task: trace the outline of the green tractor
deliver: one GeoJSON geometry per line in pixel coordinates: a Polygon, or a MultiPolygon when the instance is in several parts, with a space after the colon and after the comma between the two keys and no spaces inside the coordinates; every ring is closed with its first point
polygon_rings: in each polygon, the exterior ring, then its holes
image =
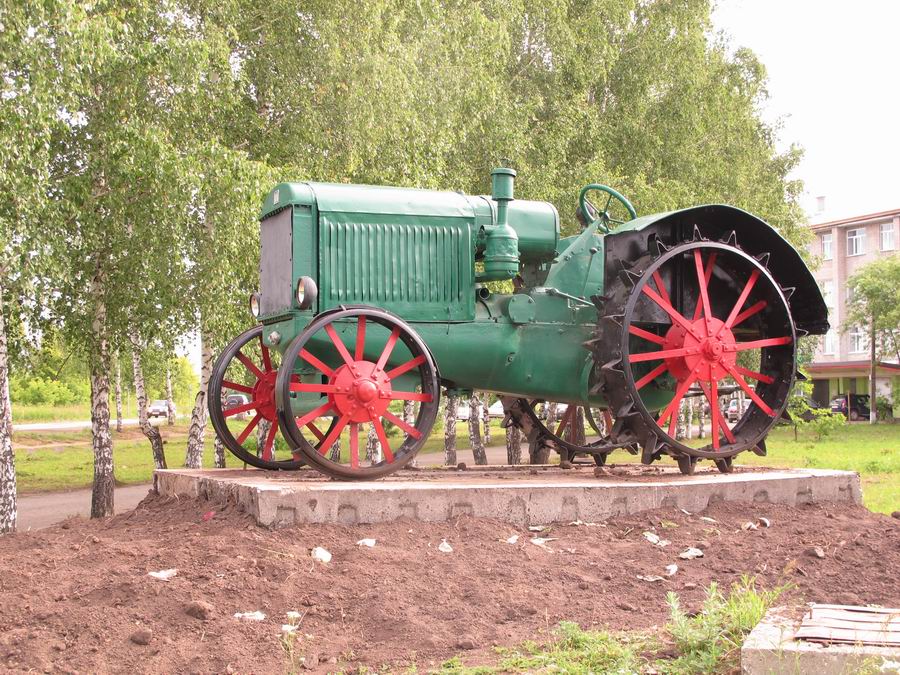
{"type": "Polygon", "coordinates": [[[257,325],[234,339],[215,363],[209,384],[210,419],[222,443],[245,463],[265,469],[296,469],[306,464],[339,479],[370,479],[387,475],[410,463],[427,439],[437,418],[441,386],[460,392],[483,389],[500,395],[508,424],[519,425],[528,440],[532,462],[545,462],[553,450],[565,461],[591,454],[599,465],[617,448],[640,454],[647,465],[667,454],[676,458],[683,473],[692,473],[698,459],[711,459],[722,472],[730,471],[733,457],[746,449],[765,454],[765,437],[784,411],[796,376],[797,338],[828,331],[826,306],[817,285],[798,253],[769,224],[733,206],[710,205],[639,217],[627,198],[607,186],[592,184],[582,189],[576,214],[584,229],[576,236],[561,238],[558,212],[551,203],[513,199],[514,170],[492,171],[492,196],[389,187],[314,183],[281,183],[267,195],[261,215],[260,289],[249,300],[257,325]],[[683,400],[693,396],[708,402],[711,431],[703,448],[684,443],[675,432],[683,400]],[[608,419],[595,436],[575,443],[563,433],[579,408],[608,419]],[[750,403],[735,422],[728,422],[718,402],[724,392],[741,390],[750,403]],[[569,408],[558,425],[546,425],[537,408],[544,401],[565,402],[569,408]],[[512,293],[492,292],[496,281],[511,282],[512,293]]]}

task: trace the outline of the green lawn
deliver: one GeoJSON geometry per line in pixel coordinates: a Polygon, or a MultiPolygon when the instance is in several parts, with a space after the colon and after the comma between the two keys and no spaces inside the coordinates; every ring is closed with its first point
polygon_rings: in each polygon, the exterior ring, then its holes
{"type": "MultiPolygon", "coordinates": [[[[767,457],[759,457],[751,453],[743,453],[737,461],[741,464],[776,467],[829,468],[858,471],[862,478],[864,502],[870,510],[887,513],[900,509],[900,424],[881,424],[873,426],[863,423],[847,424],[825,440],[817,442],[803,432],[795,442],[793,428],[779,427],[769,437],[767,457]]],[[[86,487],[91,484],[93,460],[90,445],[90,431],[18,432],[14,434],[20,492],[46,491],[86,487]]],[[[149,482],[153,467],[149,444],[136,428],[131,428],[120,434],[114,434],[115,469],[117,481],[122,484],[149,482]]],[[[167,458],[170,466],[177,467],[183,464],[187,433],[184,423],[172,427],[160,427],[166,442],[167,458]]],[[[437,459],[443,451],[443,432],[439,431],[428,439],[422,451],[437,459]]],[[[467,423],[459,422],[457,429],[457,448],[468,448],[467,423]]],[[[504,431],[499,428],[499,419],[492,422],[492,444],[504,443],[504,431]]],[[[636,462],[637,458],[624,452],[613,454],[613,462],[636,462]]],[[[203,463],[212,465],[212,443],[208,441],[203,463]]],[[[229,454],[226,461],[232,466],[238,466],[238,461],[229,454]]],[[[347,450],[346,434],[342,440],[345,454],[347,450]]],[[[527,458],[527,449],[523,445],[523,455],[527,458]]]]}

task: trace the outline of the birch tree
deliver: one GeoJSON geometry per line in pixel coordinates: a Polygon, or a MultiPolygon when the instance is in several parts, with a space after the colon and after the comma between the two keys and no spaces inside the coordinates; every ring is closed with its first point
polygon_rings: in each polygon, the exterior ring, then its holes
{"type": "Polygon", "coordinates": [[[473,392],[469,400],[469,410],[468,423],[469,439],[474,459],[476,465],[487,465],[487,460],[485,447],[482,441],[480,411],[481,413],[481,401],[477,394],[473,392]]]}
{"type": "Polygon", "coordinates": [[[444,464],[447,466],[457,466],[457,461],[456,444],[458,408],[459,408],[459,396],[454,392],[446,391],[445,396],[446,404],[444,426],[444,464]]]}

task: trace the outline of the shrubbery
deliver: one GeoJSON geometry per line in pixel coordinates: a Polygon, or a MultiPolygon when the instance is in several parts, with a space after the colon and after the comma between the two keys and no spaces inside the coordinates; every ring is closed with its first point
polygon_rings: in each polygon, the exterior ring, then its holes
{"type": "Polygon", "coordinates": [[[14,404],[31,405],[47,405],[56,406],[80,403],[88,403],[90,399],[90,385],[86,382],[65,382],[39,377],[20,377],[12,379],[10,390],[11,397],[14,404]]]}

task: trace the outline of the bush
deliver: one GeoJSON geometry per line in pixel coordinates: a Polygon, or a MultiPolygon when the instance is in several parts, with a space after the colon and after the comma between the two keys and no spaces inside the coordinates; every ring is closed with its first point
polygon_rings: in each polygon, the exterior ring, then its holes
{"type": "Polygon", "coordinates": [[[30,378],[14,378],[11,383],[11,397],[14,403],[24,405],[41,405],[60,406],[89,401],[90,393],[90,387],[88,383],[76,382],[67,383],[55,380],[38,377],[30,378]]]}

